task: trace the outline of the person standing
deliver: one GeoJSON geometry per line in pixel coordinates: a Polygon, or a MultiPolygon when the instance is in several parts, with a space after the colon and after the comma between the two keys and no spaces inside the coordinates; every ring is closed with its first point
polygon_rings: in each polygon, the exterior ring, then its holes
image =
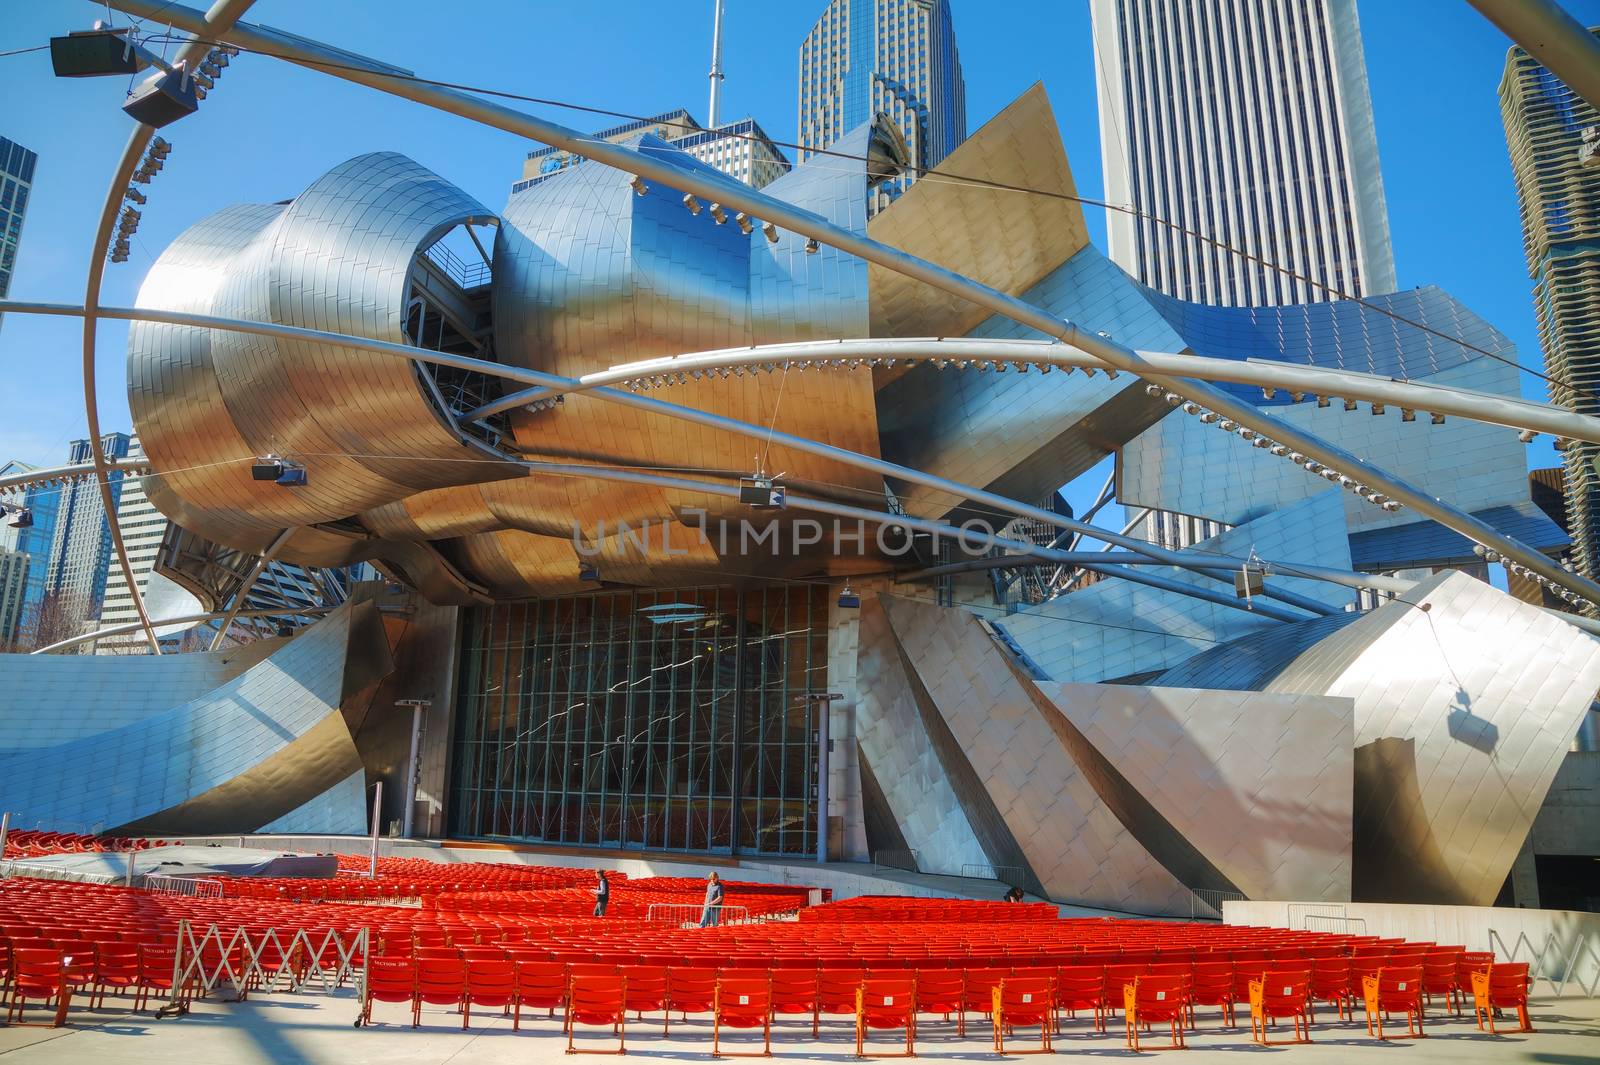
{"type": "Polygon", "coordinates": [[[593,917],[604,917],[609,901],[609,883],[605,870],[599,870],[594,892],[596,900],[593,917]]]}
{"type": "Polygon", "coordinates": [[[714,927],[719,923],[720,911],[725,894],[723,885],[717,873],[713,871],[709,874],[700,924],[701,928],[714,927]]]}

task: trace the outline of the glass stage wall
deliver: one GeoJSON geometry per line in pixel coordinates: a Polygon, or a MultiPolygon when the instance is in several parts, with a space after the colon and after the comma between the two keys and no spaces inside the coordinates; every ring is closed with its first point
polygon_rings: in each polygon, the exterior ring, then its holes
{"type": "Polygon", "coordinates": [[[746,590],[719,588],[607,592],[465,610],[451,802],[452,832],[459,837],[656,850],[806,855],[815,854],[817,737],[814,715],[827,704],[806,697],[826,690],[828,598],[824,585],[777,585],[746,590]]]}

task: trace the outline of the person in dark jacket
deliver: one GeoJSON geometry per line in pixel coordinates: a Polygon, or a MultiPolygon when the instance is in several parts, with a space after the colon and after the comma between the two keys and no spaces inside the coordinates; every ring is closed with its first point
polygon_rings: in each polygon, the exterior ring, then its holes
{"type": "Polygon", "coordinates": [[[1024,901],[1024,893],[1020,887],[1013,886],[1004,897],[1004,901],[1011,903],[1020,903],[1024,901]]]}
{"type": "Polygon", "coordinates": [[[599,870],[594,891],[596,901],[593,917],[604,917],[609,900],[609,883],[605,870],[599,870]]]}
{"type": "Polygon", "coordinates": [[[719,923],[721,908],[725,894],[724,888],[717,872],[710,872],[703,904],[702,917],[700,923],[700,928],[713,927],[719,923]]]}

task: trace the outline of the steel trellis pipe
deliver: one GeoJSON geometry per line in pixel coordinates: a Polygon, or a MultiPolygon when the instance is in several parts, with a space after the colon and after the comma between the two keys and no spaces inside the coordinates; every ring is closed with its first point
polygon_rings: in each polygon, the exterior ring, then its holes
{"type": "MultiPolygon", "coordinates": [[[[1362,472],[1362,481],[1405,505],[1594,603],[1600,605],[1600,585],[1565,570],[1534,549],[1342,450],[1266,415],[1207,384],[1160,373],[1132,349],[952,271],[836,225],[814,213],[776,199],[725,176],[681,168],[627,147],[596,140],[574,129],[511,109],[460,91],[427,84],[385,70],[369,60],[259,26],[237,24],[220,37],[238,46],[268,53],[337,77],[544,143],[693,194],[709,198],[927,284],[1083,350],[1115,369],[1127,371],[1199,403],[1344,473],[1362,472]]],[[[166,22],[191,33],[211,32],[199,11],[163,0],[106,0],[114,8],[166,22]]]]}
{"type": "MultiPolygon", "coordinates": [[[[140,630],[143,625],[139,622],[130,622],[69,638],[29,652],[34,655],[52,653],[110,636],[126,634],[140,630]]],[[[262,609],[236,612],[234,616],[248,618],[265,617],[307,616],[330,613],[335,607],[308,607],[301,608],[262,609]]],[[[156,624],[162,627],[202,623],[223,618],[227,612],[218,611],[206,613],[159,619],[156,624]]]]}
{"type": "MultiPolygon", "coordinates": [[[[1029,518],[1145,555],[1163,564],[1192,569],[1192,565],[1175,551],[957,482],[866,455],[696,409],[611,388],[595,388],[586,393],[595,398],[809,452],[834,461],[920,484],[958,497],[982,503],[1003,512],[1029,518]]],[[[548,387],[565,387],[578,383],[570,378],[402,344],[294,326],[142,308],[100,308],[101,315],[302,340],[329,342],[408,359],[469,370],[548,387]]],[[[1313,602],[1294,593],[1268,587],[1261,594],[1299,606],[1313,602]]],[[[63,305],[32,305],[30,309],[61,315],[82,314],[82,309],[63,305]]],[[[1305,608],[1325,613],[1333,608],[1319,604],[1305,608]]]]}

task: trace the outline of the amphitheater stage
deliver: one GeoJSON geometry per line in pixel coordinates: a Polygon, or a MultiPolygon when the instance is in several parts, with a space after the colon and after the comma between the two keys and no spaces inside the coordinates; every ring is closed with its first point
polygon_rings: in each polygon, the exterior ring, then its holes
{"type": "MultiPolygon", "coordinates": [[[[132,852],[135,878],[154,875],[201,879],[208,876],[330,878],[337,874],[337,857],[331,854],[319,854],[302,851],[275,851],[254,847],[192,844],[156,847],[132,852]]],[[[13,864],[35,878],[120,883],[128,874],[129,852],[106,851],[43,855],[17,859],[13,864]]]]}
{"type": "MultiPolygon", "coordinates": [[[[312,1063],[319,1065],[442,1065],[446,1062],[517,1065],[569,1062],[559,1022],[524,1014],[522,1031],[512,1033],[509,1019],[474,1015],[471,1031],[461,1032],[460,1015],[445,1007],[425,1007],[422,1028],[411,1030],[406,1006],[377,1005],[372,1028],[352,1029],[356,1006],[352,991],[326,995],[272,994],[240,1003],[200,1002],[186,1018],[159,1021],[119,1010],[73,1012],[73,1023],[62,1029],[0,1028],[0,1053],[9,1065],[102,1065],[110,1060],[122,1065],[226,1065],[312,1063]]],[[[1428,1039],[1379,1042],[1366,1036],[1363,1023],[1319,1024],[1312,1029],[1312,1045],[1272,1048],[1265,1053],[1287,1062],[1403,1062],[1413,1065],[1504,1065],[1529,1061],[1558,1065],[1591,1065],[1600,1042],[1600,1000],[1570,996],[1538,999],[1531,1009],[1536,1033],[1493,1036],[1478,1032],[1470,1018],[1444,1020],[1430,1027],[1428,1039]]],[[[702,1018],[675,1025],[671,1038],[662,1038],[659,1024],[629,1020],[627,1059],[711,1060],[711,1024],[702,1018]]],[[[810,1039],[810,1024],[786,1019],[774,1028],[774,1061],[855,1061],[853,1033],[847,1021],[826,1023],[821,1041],[810,1039]]],[[[1219,1029],[1215,1010],[1200,1009],[1199,1032],[1190,1034],[1184,1065],[1238,1063],[1241,1051],[1263,1051],[1250,1042],[1247,1015],[1238,1029],[1219,1029]]],[[[996,1061],[986,1028],[963,1040],[935,1018],[925,1018],[918,1028],[919,1059],[996,1061]]],[[[1055,1041],[1058,1053],[1125,1057],[1121,1029],[1089,1036],[1087,1021],[1078,1019],[1055,1041]]],[[[739,1032],[723,1045],[728,1050],[749,1048],[750,1033],[739,1032]]],[[[871,1047],[893,1051],[893,1033],[879,1033],[871,1047]]],[[[1164,1044],[1158,1030],[1143,1044],[1147,1049],[1164,1044]]],[[[595,1034],[584,1046],[615,1046],[595,1034]]]]}

